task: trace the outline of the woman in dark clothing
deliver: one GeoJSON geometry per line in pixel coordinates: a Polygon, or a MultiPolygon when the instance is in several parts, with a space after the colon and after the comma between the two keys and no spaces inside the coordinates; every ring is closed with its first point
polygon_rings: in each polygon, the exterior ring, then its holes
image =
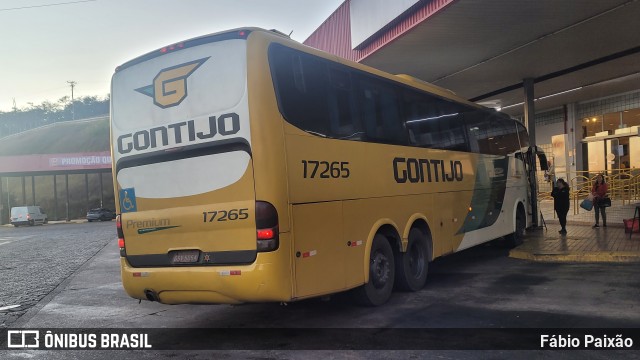
{"type": "Polygon", "coordinates": [[[606,216],[605,207],[600,205],[601,199],[605,198],[608,190],[608,187],[606,183],[602,174],[596,176],[596,181],[592,189],[592,194],[594,198],[593,202],[595,214],[595,224],[593,228],[599,228],[599,218],[600,212],[602,215],[603,227],[606,227],[606,216]]]}
{"type": "Polygon", "coordinates": [[[570,205],[569,195],[570,193],[568,184],[560,177],[556,182],[551,194],[554,199],[554,209],[558,216],[561,227],[560,234],[566,234],[566,220],[570,205]]]}

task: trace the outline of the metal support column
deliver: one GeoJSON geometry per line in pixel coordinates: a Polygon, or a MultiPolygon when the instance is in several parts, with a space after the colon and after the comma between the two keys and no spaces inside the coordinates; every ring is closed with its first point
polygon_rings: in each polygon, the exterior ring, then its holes
{"type": "Polygon", "coordinates": [[[69,209],[69,187],[68,174],[65,174],[65,181],[66,193],[65,191],[66,197],[66,221],[68,221],[70,220],[69,209]]]}
{"type": "Polygon", "coordinates": [[[89,174],[85,173],[85,190],[86,208],[86,212],[90,211],[89,210],[90,205],[89,202],[89,188],[88,179],[88,175],[89,174]]]}
{"type": "Polygon", "coordinates": [[[32,198],[32,205],[36,206],[35,189],[35,176],[32,176],[31,182],[32,198]]]}
{"type": "MultiPolygon", "coordinates": [[[[4,205],[3,194],[2,177],[0,177],[0,225],[2,225],[5,223],[3,222],[4,216],[3,218],[4,212],[4,205]]],[[[7,209],[7,211],[10,211],[10,209],[7,209]]]]}
{"type": "Polygon", "coordinates": [[[54,173],[53,178],[53,184],[54,204],[54,218],[55,220],[59,220],[57,212],[58,208],[57,186],[57,177],[54,173]]]}
{"type": "Polygon", "coordinates": [[[100,206],[101,208],[104,207],[104,203],[103,205],[104,200],[103,183],[103,173],[99,172],[98,174],[99,176],[100,194],[100,206]]]}
{"type": "Polygon", "coordinates": [[[582,136],[582,129],[581,124],[577,116],[577,103],[566,104],[567,108],[567,122],[569,126],[569,135],[571,146],[573,158],[572,158],[575,171],[580,171],[587,170],[583,168],[583,159],[582,142],[581,144],[582,136]]]}
{"type": "Polygon", "coordinates": [[[534,81],[531,77],[523,80],[525,101],[524,102],[524,116],[525,124],[529,133],[530,146],[535,150],[531,152],[529,173],[531,192],[531,201],[532,221],[534,226],[538,226],[537,182],[536,171],[536,156],[535,152],[536,146],[536,133],[535,120],[534,97],[534,81]]]}
{"type": "MultiPolygon", "coordinates": [[[[7,211],[10,212],[11,210],[11,199],[9,183],[9,177],[6,177],[7,193],[7,211]]],[[[10,216],[10,213],[9,214],[10,216]]]]}
{"type": "Polygon", "coordinates": [[[21,177],[22,191],[22,205],[26,206],[27,205],[26,198],[26,181],[25,176],[23,176],[21,177]]]}

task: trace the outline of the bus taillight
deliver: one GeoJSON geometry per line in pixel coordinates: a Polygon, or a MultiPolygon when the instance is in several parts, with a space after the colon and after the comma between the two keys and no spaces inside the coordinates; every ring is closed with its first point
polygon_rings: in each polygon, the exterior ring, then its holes
{"type": "Polygon", "coordinates": [[[116,220],[116,224],[118,240],[118,244],[120,251],[121,256],[125,256],[125,242],[123,230],[122,228],[121,215],[117,215],[116,220]]]}
{"type": "Polygon", "coordinates": [[[256,201],[256,216],[257,238],[257,252],[264,252],[273,251],[277,249],[279,245],[278,236],[278,216],[277,211],[273,205],[267,202],[261,201],[256,201]]]}
{"type": "Polygon", "coordinates": [[[257,239],[260,240],[266,240],[273,239],[274,237],[274,230],[272,229],[258,229],[257,232],[257,239]]]}

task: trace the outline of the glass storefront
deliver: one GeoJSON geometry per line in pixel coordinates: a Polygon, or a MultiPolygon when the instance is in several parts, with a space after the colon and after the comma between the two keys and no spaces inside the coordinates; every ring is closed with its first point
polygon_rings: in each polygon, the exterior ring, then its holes
{"type": "Polygon", "coordinates": [[[626,136],[620,133],[624,131],[618,129],[626,129],[636,126],[640,126],[640,108],[602,114],[604,115],[585,117],[581,120],[582,130],[582,138],[591,137],[596,135],[603,136],[621,134],[613,138],[593,142],[589,142],[588,157],[588,169],[597,171],[636,168],[640,165],[640,148],[638,148],[638,132],[632,133],[626,136]],[[607,157],[597,161],[602,155],[607,157]]]}
{"type": "Polygon", "coordinates": [[[610,135],[614,134],[615,130],[635,126],[640,126],[640,108],[638,109],[633,109],[609,113],[602,115],[586,117],[582,119],[582,138],[595,135],[600,132],[608,131],[610,135]]]}

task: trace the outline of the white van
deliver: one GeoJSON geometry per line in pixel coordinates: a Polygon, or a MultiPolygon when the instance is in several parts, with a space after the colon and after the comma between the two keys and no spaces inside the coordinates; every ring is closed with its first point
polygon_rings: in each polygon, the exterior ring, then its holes
{"type": "Polygon", "coordinates": [[[47,214],[38,206],[23,206],[19,207],[11,207],[11,216],[10,220],[12,225],[16,226],[23,225],[27,225],[44,224],[48,222],[47,214]]]}

